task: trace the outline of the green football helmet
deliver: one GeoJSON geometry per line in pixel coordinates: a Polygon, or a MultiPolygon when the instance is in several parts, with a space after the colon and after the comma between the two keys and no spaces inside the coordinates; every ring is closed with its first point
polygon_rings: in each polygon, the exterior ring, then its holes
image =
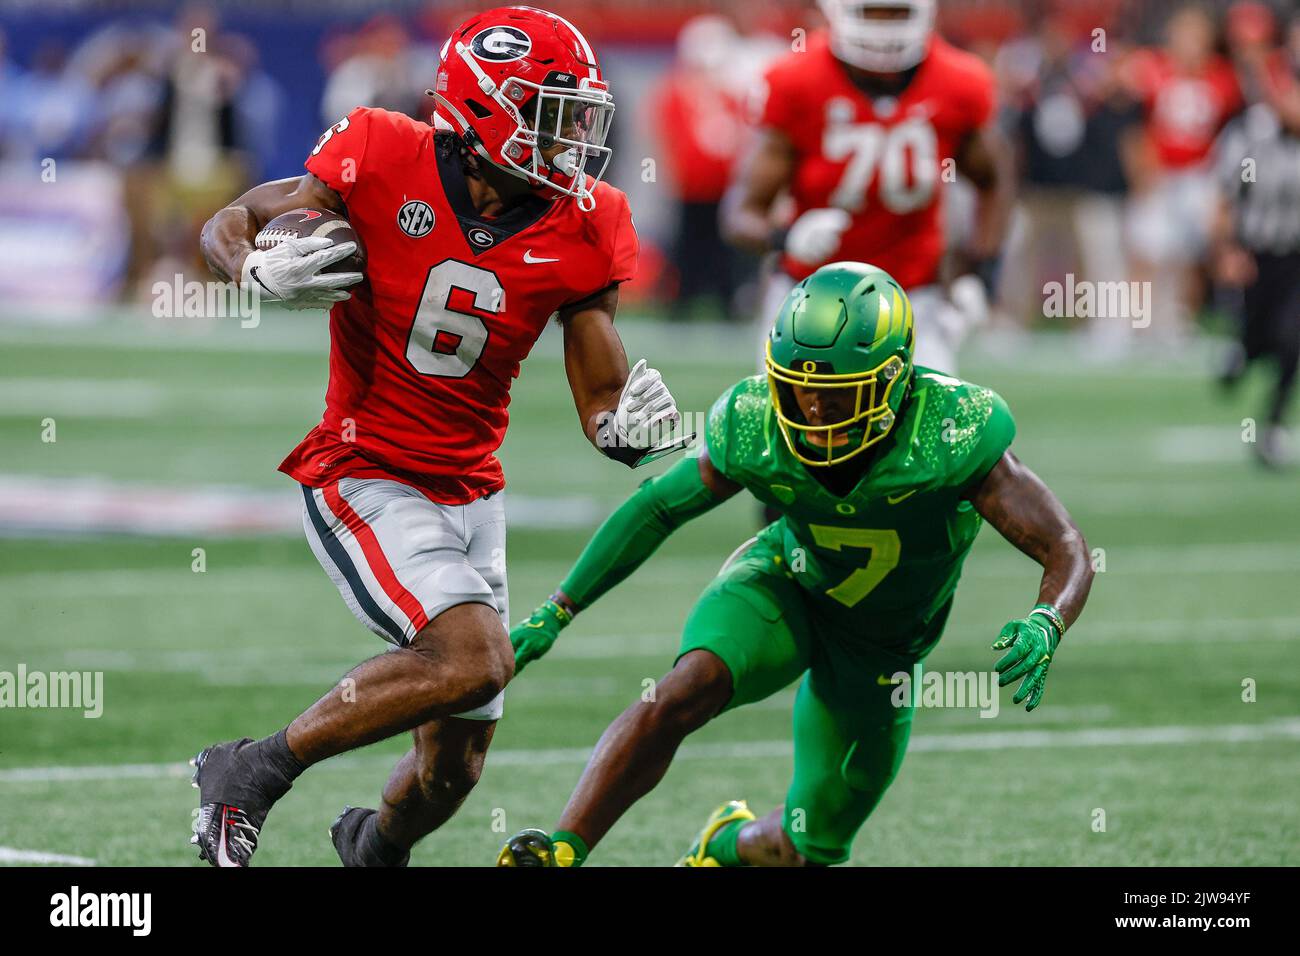
{"type": "Polygon", "coordinates": [[[875,266],[854,262],[838,262],[825,265],[796,285],[783,303],[767,342],[766,366],[773,407],[788,448],[797,459],[809,466],[829,466],[848,460],[887,437],[899,414],[913,370],[912,354],[914,339],[912,308],[904,289],[888,274],[875,266]],[[795,388],[821,394],[843,391],[845,400],[829,402],[838,409],[836,420],[810,424],[800,407],[795,388]]]}

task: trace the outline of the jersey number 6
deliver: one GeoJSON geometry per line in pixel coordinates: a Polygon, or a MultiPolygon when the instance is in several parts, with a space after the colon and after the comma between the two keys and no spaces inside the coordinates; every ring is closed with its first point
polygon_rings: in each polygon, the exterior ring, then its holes
{"type": "Polygon", "coordinates": [[[484,351],[490,334],[482,315],[496,315],[504,309],[504,290],[494,273],[457,260],[447,260],[430,268],[408,338],[406,358],[421,375],[462,378],[470,372],[484,351]]]}

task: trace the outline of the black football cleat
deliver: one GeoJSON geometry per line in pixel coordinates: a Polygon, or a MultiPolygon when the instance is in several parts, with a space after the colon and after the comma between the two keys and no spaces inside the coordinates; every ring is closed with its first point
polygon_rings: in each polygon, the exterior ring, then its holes
{"type": "MultiPolygon", "coordinates": [[[[369,867],[386,865],[371,853],[364,852],[358,845],[364,827],[368,819],[378,812],[372,809],[346,806],[329,828],[329,835],[341,861],[345,867],[369,867]]],[[[408,850],[394,866],[404,867],[409,864],[410,855],[408,850]]]]}
{"type": "Polygon", "coordinates": [[[259,834],[269,810],[282,793],[270,794],[256,781],[252,764],[244,758],[242,751],[254,742],[249,737],[236,741],[216,744],[202,750],[190,763],[195,769],[191,784],[200,791],[200,805],[190,843],[199,847],[199,857],[216,867],[247,867],[257,847],[259,834]]]}

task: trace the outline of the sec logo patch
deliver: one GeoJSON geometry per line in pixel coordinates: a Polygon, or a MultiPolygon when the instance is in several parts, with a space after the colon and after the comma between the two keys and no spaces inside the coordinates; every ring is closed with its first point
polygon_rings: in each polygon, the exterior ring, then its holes
{"type": "Polygon", "coordinates": [[[403,204],[399,209],[397,215],[397,224],[404,233],[413,238],[420,238],[428,234],[433,228],[435,219],[434,212],[428,203],[418,200],[412,200],[403,204]]]}

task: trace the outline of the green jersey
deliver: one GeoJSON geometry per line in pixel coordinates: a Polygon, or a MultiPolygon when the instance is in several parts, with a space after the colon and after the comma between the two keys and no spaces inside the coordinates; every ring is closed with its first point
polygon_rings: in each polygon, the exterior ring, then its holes
{"type": "Polygon", "coordinates": [[[818,616],[827,623],[878,646],[918,651],[917,642],[930,643],[931,622],[941,625],[960,576],[962,564],[983,522],[964,495],[991,470],[1014,439],[1015,423],[1004,401],[992,390],[917,367],[911,397],[891,435],[856,486],[842,497],[833,493],[790,453],[774,417],[768,384],[763,375],[744,379],[721,396],[710,411],[706,432],[707,451],[715,469],[782,514],[782,518],[763,531],[803,590],[813,597],[818,616]]]}

